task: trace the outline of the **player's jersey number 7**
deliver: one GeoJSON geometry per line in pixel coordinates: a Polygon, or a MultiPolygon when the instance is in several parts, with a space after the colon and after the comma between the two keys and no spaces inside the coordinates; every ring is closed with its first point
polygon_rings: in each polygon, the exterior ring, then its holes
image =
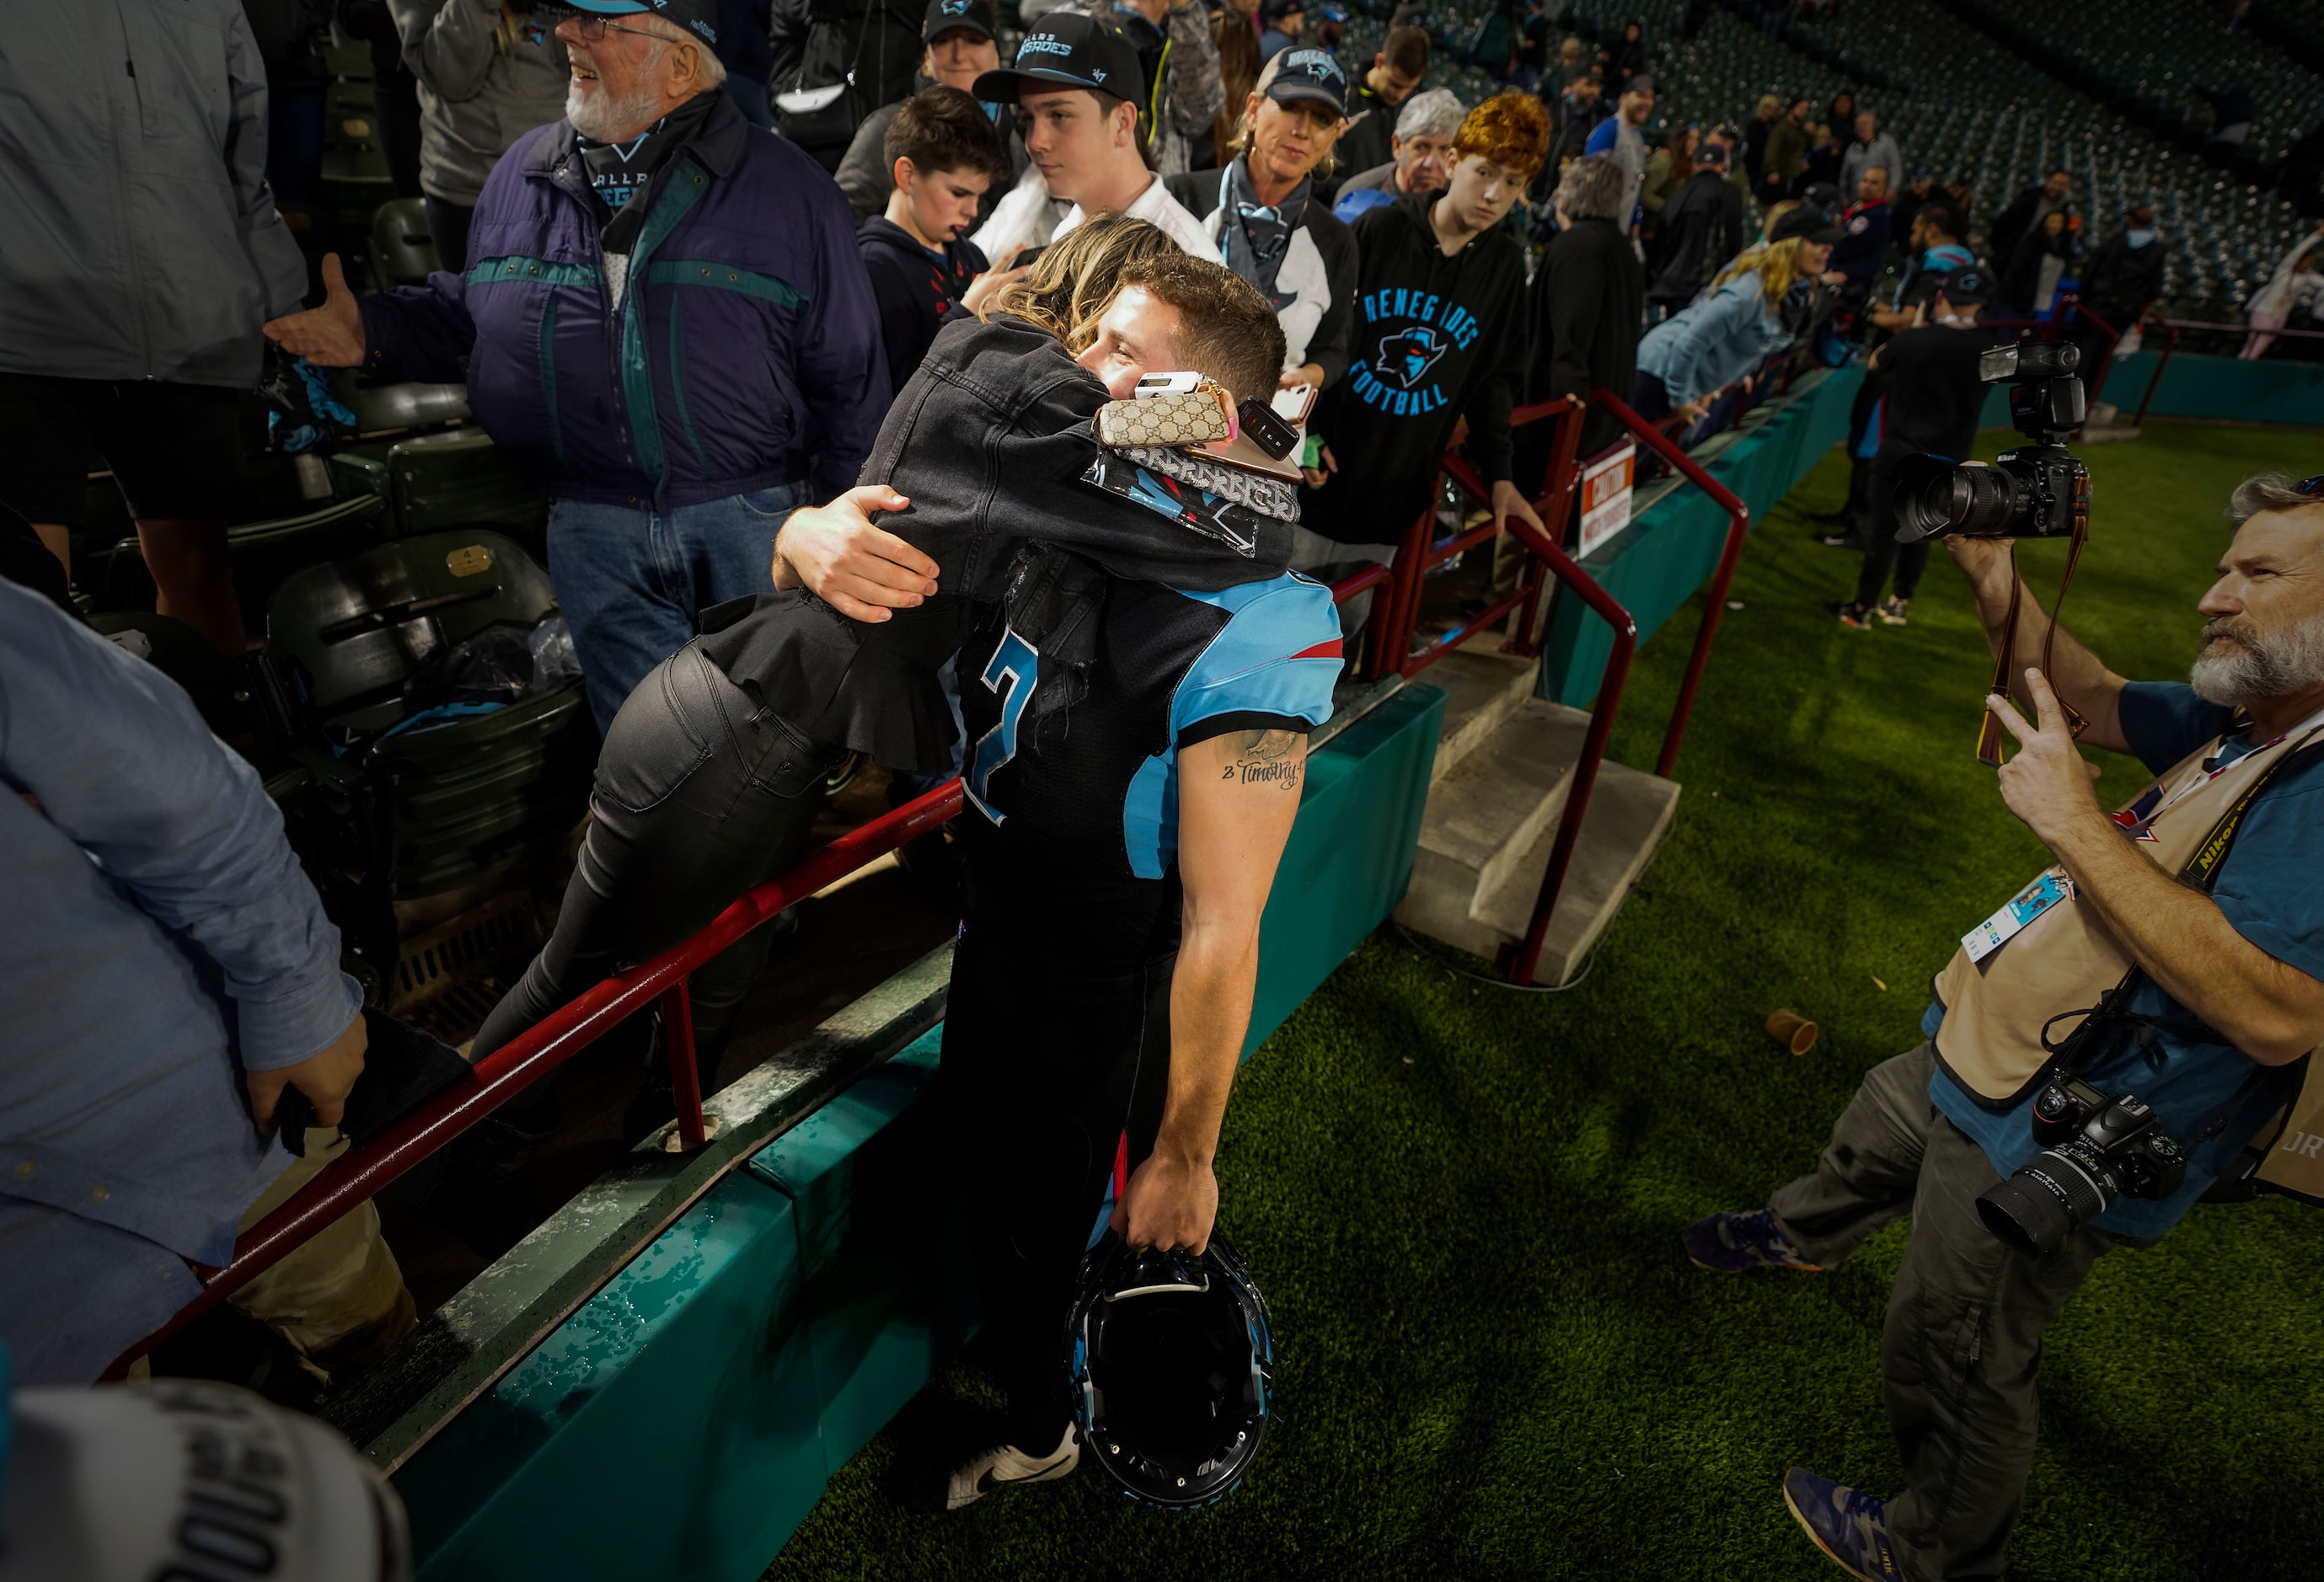
{"type": "Polygon", "coordinates": [[[997,826],[1005,823],[1006,814],[993,807],[987,797],[991,777],[1013,759],[1017,750],[1019,722],[1038,684],[1039,652],[1011,629],[1007,629],[980,679],[985,687],[1002,697],[1000,722],[977,740],[964,786],[970,800],[997,826]]]}

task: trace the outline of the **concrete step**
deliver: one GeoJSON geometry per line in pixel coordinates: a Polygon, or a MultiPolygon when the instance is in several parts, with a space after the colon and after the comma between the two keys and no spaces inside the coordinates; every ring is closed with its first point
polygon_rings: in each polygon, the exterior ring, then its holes
{"type": "Polygon", "coordinates": [[[1450,654],[1423,672],[1425,681],[1447,693],[1446,713],[1432,776],[1432,785],[1448,774],[1534,694],[1539,663],[1465,647],[1450,654]]]}
{"type": "Polygon", "coordinates": [[[1481,895],[1499,886],[1562,810],[1591,717],[1585,712],[1528,697],[1432,786],[1420,835],[1421,848],[1474,875],[1473,890],[1481,895]]]}
{"type": "MultiPolygon", "coordinates": [[[[1680,791],[1677,784],[1609,760],[1601,765],[1536,972],[1536,982],[1566,983],[1617,912],[1667,832],[1680,791]]],[[[1554,810],[1523,844],[1511,842],[1519,856],[1495,851],[1489,860],[1499,878],[1488,887],[1478,884],[1480,868],[1422,842],[1405,901],[1396,914],[1399,923],[1489,960],[1524,935],[1547,866],[1564,796],[1558,791],[1554,810]]],[[[1532,821],[1510,817],[1512,836],[1532,821]]],[[[1434,821],[1437,808],[1433,796],[1428,817],[1434,821]]]]}

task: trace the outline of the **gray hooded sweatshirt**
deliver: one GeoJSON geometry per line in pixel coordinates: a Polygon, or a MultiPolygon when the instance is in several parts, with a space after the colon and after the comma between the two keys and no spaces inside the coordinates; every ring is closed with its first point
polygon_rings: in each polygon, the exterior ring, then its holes
{"type": "Polygon", "coordinates": [[[402,48],[403,60],[418,80],[422,115],[421,187],[428,196],[465,207],[475,207],[487,176],[503,153],[525,132],[564,117],[569,78],[566,52],[544,17],[512,17],[504,27],[502,0],[388,0],[402,48]]]}

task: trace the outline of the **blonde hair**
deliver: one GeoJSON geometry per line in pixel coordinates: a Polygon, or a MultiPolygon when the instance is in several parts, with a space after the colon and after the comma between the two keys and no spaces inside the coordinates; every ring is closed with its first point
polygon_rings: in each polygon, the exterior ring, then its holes
{"type": "Polygon", "coordinates": [[[1772,308],[1779,302],[1793,285],[1803,277],[1797,259],[1802,238],[1794,236],[1743,253],[1715,278],[1710,289],[1714,291],[1731,281],[1747,274],[1757,274],[1761,283],[1766,306],[1772,308]]]}
{"type": "MultiPolygon", "coordinates": [[[[1243,102],[1243,109],[1229,148],[1230,157],[1239,157],[1248,152],[1254,138],[1257,110],[1278,76],[1281,65],[1291,52],[1286,49],[1270,60],[1243,102]]],[[[1305,98],[1281,103],[1286,112],[1306,119],[1318,136],[1328,129],[1333,139],[1309,170],[1310,176],[1328,176],[1337,168],[1337,139],[1342,122],[1320,101],[1305,98]]]]}
{"type": "Polygon", "coordinates": [[[1784,107],[1782,101],[1775,94],[1765,94],[1759,99],[1754,112],[1764,112],[1772,109],[1780,113],[1784,107]]]}
{"type": "Polygon", "coordinates": [[[1047,246],[1026,277],[1003,289],[980,316],[985,317],[1006,314],[1023,318],[1056,337],[1076,354],[1093,338],[1095,323],[1114,295],[1121,271],[1132,263],[1179,251],[1176,241],[1147,221],[1121,215],[1107,215],[1089,221],[1047,246]]]}

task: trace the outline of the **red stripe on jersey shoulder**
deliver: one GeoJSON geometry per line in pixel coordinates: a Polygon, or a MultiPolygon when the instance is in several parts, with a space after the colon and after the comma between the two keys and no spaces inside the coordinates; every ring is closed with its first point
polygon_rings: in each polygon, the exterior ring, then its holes
{"type": "Polygon", "coordinates": [[[1289,657],[1293,659],[1330,658],[1340,658],[1343,657],[1342,641],[1335,638],[1289,657]]]}

